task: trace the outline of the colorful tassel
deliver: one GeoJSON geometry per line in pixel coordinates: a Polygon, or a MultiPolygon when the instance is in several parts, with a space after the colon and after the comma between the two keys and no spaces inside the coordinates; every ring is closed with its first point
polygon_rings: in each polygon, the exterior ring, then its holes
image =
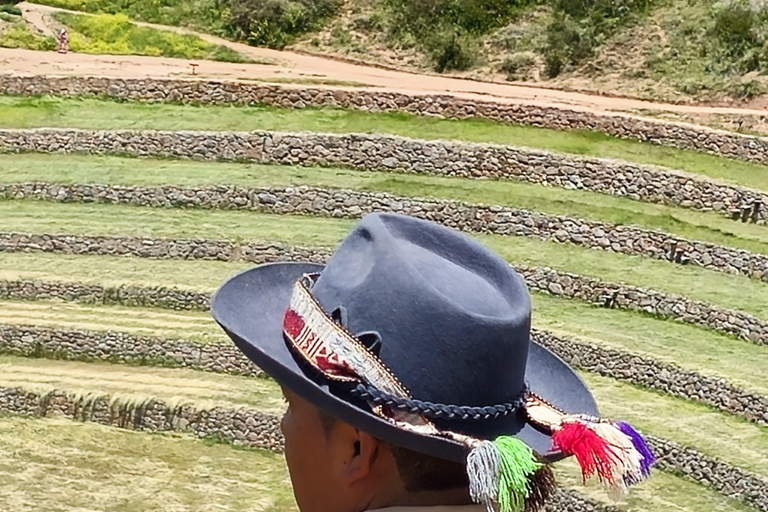
{"type": "Polygon", "coordinates": [[[531,448],[525,443],[514,437],[503,436],[496,439],[494,443],[501,453],[501,460],[499,494],[498,504],[500,512],[508,512],[523,511],[525,507],[525,500],[530,492],[530,476],[541,467],[541,463],[537,461],[531,448]]]}
{"type": "Polygon", "coordinates": [[[625,422],[619,421],[616,426],[626,435],[631,439],[633,445],[641,456],[641,474],[643,478],[647,478],[650,474],[651,468],[656,462],[656,458],[645,439],[632,426],[625,422]]]}
{"type": "Polygon", "coordinates": [[[599,419],[588,419],[580,417],[564,417],[563,422],[553,430],[553,445],[568,455],[574,455],[581,467],[584,481],[596,474],[607,488],[611,497],[617,498],[626,492],[627,488],[647,478],[650,473],[650,467],[656,460],[642,436],[626,423],[616,423],[599,419]]]}
{"type": "Polygon", "coordinates": [[[556,480],[553,472],[551,466],[545,464],[540,467],[532,476],[529,481],[530,492],[525,501],[525,512],[536,512],[544,509],[545,505],[550,502],[555,493],[557,486],[556,480]]]}
{"type": "Polygon", "coordinates": [[[553,433],[552,438],[554,447],[567,455],[574,455],[581,468],[584,482],[595,474],[603,481],[611,482],[613,477],[613,468],[618,462],[617,456],[610,445],[583,421],[579,420],[572,420],[563,422],[553,433]]]}
{"type": "MultiPolygon", "coordinates": [[[[532,479],[543,466],[536,458],[531,448],[515,437],[502,436],[493,441],[482,441],[473,448],[467,459],[467,469],[470,485],[470,494],[474,502],[484,504],[489,512],[522,512],[527,509],[534,510],[533,503],[528,503],[528,497],[534,498],[537,503],[549,495],[550,490],[537,490],[532,493],[532,479]]],[[[548,486],[552,479],[547,479],[548,486]]]]}
{"type": "Polygon", "coordinates": [[[501,454],[492,441],[482,441],[474,447],[467,457],[467,472],[470,484],[469,488],[471,497],[474,502],[485,505],[489,512],[493,512],[498,501],[499,479],[501,464],[501,454]]]}

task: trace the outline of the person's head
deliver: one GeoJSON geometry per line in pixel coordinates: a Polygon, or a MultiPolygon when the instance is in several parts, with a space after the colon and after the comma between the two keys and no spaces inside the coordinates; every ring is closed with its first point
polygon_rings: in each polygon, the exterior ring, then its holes
{"type": "Polygon", "coordinates": [[[285,453],[296,499],[301,512],[354,512],[399,505],[431,505],[470,504],[467,473],[464,464],[428,456],[387,443],[325,413],[284,387],[283,392],[289,405],[281,425],[285,440],[285,453]]]}

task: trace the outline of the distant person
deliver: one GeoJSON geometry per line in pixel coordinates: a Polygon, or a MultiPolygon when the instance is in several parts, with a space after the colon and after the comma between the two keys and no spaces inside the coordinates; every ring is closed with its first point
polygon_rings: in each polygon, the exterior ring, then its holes
{"type": "Polygon", "coordinates": [[[68,46],[69,38],[67,30],[63,27],[60,31],[58,41],[58,53],[66,54],[68,51],[68,46]]]}
{"type": "Polygon", "coordinates": [[[437,224],[405,216],[379,213],[366,216],[348,235],[325,266],[309,263],[267,263],[230,279],[213,297],[212,314],[243,352],[281,385],[289,406],[282,422],[287,463],[300,512],[358,512],[388,508],[393,512],[530,512],[541,509],[553,492],[554,479],[548,463],[574,454],[586,477],[595,474],[613,491],[621,491],[648,476],[654,457],[642,437],[627,424],[598,418],[594,397],[580,377],[556,355],[530,339],[531,300],[522,278],[500,257],[470,237],[437,224]]]}

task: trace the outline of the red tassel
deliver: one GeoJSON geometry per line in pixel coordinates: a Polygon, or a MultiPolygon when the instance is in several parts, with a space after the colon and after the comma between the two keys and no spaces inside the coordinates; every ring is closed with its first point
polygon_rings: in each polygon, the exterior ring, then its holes
{"type": "Polygon", "coordinates": [[[584,481],[596,473],[601,481],[612,484],[614,479],[613,469],[618,463],[618,456],[612,449],[611,445],[599,436],[587,425],[580,421],[565,423],[553,433],[552,438],[555,448],[560,450],[567,455],[574,455],[580,465],[584,481]]]}

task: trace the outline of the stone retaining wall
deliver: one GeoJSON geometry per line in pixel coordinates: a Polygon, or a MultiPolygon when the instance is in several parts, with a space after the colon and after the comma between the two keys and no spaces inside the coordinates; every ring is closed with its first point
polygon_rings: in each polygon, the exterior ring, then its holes
{"type": "MultiPolygon", "coordinates": [[[[28,416],[63,416],[74,420],[85,421],[143,431],[177,431],[188,432],[200,438],[213,436],[241,446],[282,451],[284,444],[279,418],[255,410],[222,408],[199,409],[190,404],[182,404],[172,407],[160,400],[152,399],[144,403],[136,404],[112,400],[108,395],[84,397],[62,391],[52,391],[48,393],[37,393],[21,388],[1,387],[0,392],[0,412],[28,416]]],[[[659,459],[659,469],[682,474],[696,482],[710,487],[727,496],[742,500],[764,512],[768,512],[768,480],[673,442],[653,436],[647,437],[659,459]]],[[[577,504],[590,510],[605,510],[605,506],[601,506],[571,491],[562,492],[550,505],[549,510],[562,510],[561,505],[577,504]]]]}
{"type": "Polygon", "coordinates": [[[532,333],[532,339],[555,353],[565,361],[576,368],[640,386],[661,391],[678,397],[703,403],[763,425],[768,425],[768,397],[742,389],[721,378],[700,374],[680,367],[675,364],[656,361],[650,357],[628,353],[607,347],[558,336],[534,329],[532,333]]]}
{"type": "MultiPolygon", "coordinates": [[[[111,403],[110,397],[106,396],[86,400],[61,391],[39,394],[19,388],[0,388],[0,412],[35,417],[62,416],[76,420],[85,421],[131,429],[151,432],[166,431],[179,431],[191,433],[197,437],[215,437],[237,445],[282,452],[284,444],[278,418],[253,411],[218,408],[207,410],[197,410],[188,404],[172,408],[160,401],[155,400],[140,406],[123,406],[111,403]]],[[[572,490],[561,489],[545,509],[550,512],[619,512],[616,508],[600,504],[572,490]]]]}
{"type": "Polygon", "coordinates": [[[370,170],[383,170],[449,176],[484,178],[512,178],[534,183],[628,197],[648,202],[731,213],[737,211],[755,220],[768,218],[768,208],[752,208],[755,202],[768,206],[768,195],[748,189],[715,183],[702,176],[688,175],[673,170],[602,159],[560,155],[542,151],[490,144],[476,144],[441,141],[427,141],[380,135],[340,135],[330,134],[255,132],[249,133],[124,131],[102,132],[66,129],[58,130],[36,129],[32,130],[0,130],[0,147],[11,151],[70,152],[156,157],[194,158],[210,160],[229,160],[298,165],[344,166],[370,170]]]}
{"type": "Polygon", "coordinates": [[[280,421],[277,417],[253,410],[216,407],[202,411],[189,404],[172,407],[159,400],[152,399],[143,404],[122,403],[114,400],[108,395],[84,397],[61,391],[40,394],[19,388],[0,387],[0,411],[24,416],[63,416],[77,420],[86,421],[144,431],[183,431],[192,433],[198,437],[217,437],[239,445],[281,451],[284,443],[280,428],[280,421]]]}
{"type": "MultiPolygon", "coordinates": [[[[262,375],[231,343],[196,344],[188,341],[134,335],[119,333],[0,324],[0,353],[22,356],[49,357],[73,360],[122,362],[137,364],[180,366],[223,373],[262,375]]],[[[760,424],[768,425],[768,398],[734,386],[723,379],[702,375],[661,361],[534,330],[532,339],[553,351],[574,367],[702,403],[760,424]]]]}
{"type": "Polygon", "coordinates": [[[244,209],[280,214],[303,214],[335,217],[358,218],[367,213],[379,211],[394,212],[432,220],[463,231],[523,236],[628,254],[633,254],[682,263],[688,263],[714,270],[768,281],[768,257],[711,243],[686,240],[666,233],[629,226],[609,224],[498,206],[490,206],[446,200],[400,197],[391,194],[309,187],[273,187],[247,188],[229,185],[191,187],[171,186],[131,186],[88,184],[69,185],[41,182],[0,184],[0,198],[11,199],[29,198],[62,202],[88,202],[128,204],[144,206],[182,208],[244,209]]]}
{"type": "MultiPolygon", "coordinates": [[[[709,328],[760,344],[768,344],[768,323],[746,313],[679,296],[633,286],[613,283],[547,268],[516,266],[516,270],[524,277],[529,288],[554,295],[582,300],[601,307],[627,309],[709,328]]],[[[298,247],[275,244],[234,243],[214,240],[180,240],[74,235],[31,235],[15,233],[0,233],[0,251],[38,251],[74,254],[118,254],[142,257],[165,258],[243,260],[258,264],[279,261],[309,261],[323,263],[329,255],[329,250],[298,247]]],[[[0,298],[31,300],[58,299],[88,303],[113,304],[174,309],[208,309],[209,294],[174,288],[124,285],[115,287],[105,287],[94,283],[56,282],[34,280],[0,281],[0,298]]]]}
{"type": "Polygon", "coordinates": [[[714,458],[705,455],[693,449],[665,439],[650,435],[645,435],[658,459],[657,468],[677,474],[682,474],[691,479],[714,489],[724,495],[741,500],[764,512],[768,511],[768,478],[756,475],[714,458]]]}
{"type": "MultiPolygon", "coordinates": [[[[0,325],[0,353],[25,357],[42,357],[67,360],[107,362],[157,366],[184,367],[198,370],[249,376],[264,376],[263,372],[251,362],[232,343],[198,343],[188,340],[136,335],[120,332],[54,328],[20,325],[0,325]]],[[[222,342],[226,338],[222,332],[222,342]]]]}
{"type": "Polygon", "coordinates": [[[7,94],[40,95],[49,94],[72,97],[85,96],[97,96],[123,100],[158,102],[177,102],[197,104],[263,104],[289,108],[324,107],[337,107],[377,112],[403,111],[421,115],[433,115],[455,119],[482,118],[507,123],[537,126],[561,130],[595,130],[615,136],[686,149],[691,149],[763,163],[768,162],[768,138],[763,138],[715,130],[699,126],[617,115],[591,113],[552,107],[469,100],[446,95],[410,95],[381,91],[359,90],[338,90],[262,84],[188,80],[26,76],[0,75],[0,89],[7,94]]]}

